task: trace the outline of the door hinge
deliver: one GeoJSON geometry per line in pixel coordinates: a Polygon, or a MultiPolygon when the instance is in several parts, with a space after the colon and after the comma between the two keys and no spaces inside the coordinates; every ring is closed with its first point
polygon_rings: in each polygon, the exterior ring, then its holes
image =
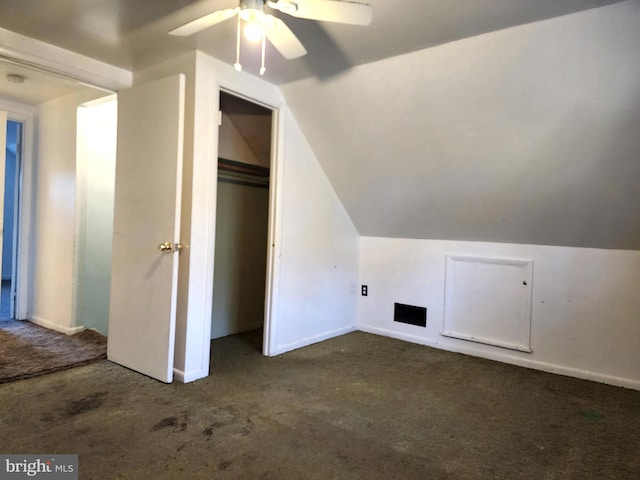
{"type": "Polygon", "coordinates": [[[221,109],[218,113],[218,125],[220,126],[222,125],[222,121],[223,115],[221,109]]]}

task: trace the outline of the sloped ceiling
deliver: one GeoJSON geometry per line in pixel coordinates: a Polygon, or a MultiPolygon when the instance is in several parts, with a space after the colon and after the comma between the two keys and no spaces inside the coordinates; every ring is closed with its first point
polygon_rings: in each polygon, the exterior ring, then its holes
{"type": "Polygon", "coordinates": [[[220,98],[220,108],[223,113],[232,123],[236,130],[253,154],[258,164],[266,167],[270,166],[271,156],[271,135],[272,111],[266,108],[222,91],[220,98]]]}
{"type": "Polygon", "coordinates": [[[607,248],[640,249],[640,54],[640,2],[636,0],[471,38],[354,68],[347,74],[329,80],[307,79],[282,86],[282,91],[361,235],[373,236],[464,240],[607,248]]]}
{"type": "MultiPolygon", "coordinates": [[[[366,63],[485,33],[623,1],[616,0],[367,0],[374,8],[374,20],[372,26],[362,27],[302,20],[279,14],[307,47],[308,55],[288,62],[269,46],[267,50],[267,72],[265,78],[276,85],[304,78],[329,78],[366,63]]],[[[176,38],[167,34],[171,29],[215,10],[238,6],[237,0],[0,0],[0,27],[130,70],[141,68],[196,48],[230,64],[235,62],[235,23],[228,21],[188,38],[176,38]]],[[[260,47],[246,44],[241,51],[244,71],[258,75],[260,47]]]]}
{"type": "MultiPolygon", "coordinates": [[[[640,98],[640,0],[459,0],[453,3],[436,0],[370,0],[375,12],[374,24],[365,28],[285,18],[310,52],[306,57],[288,62],[269,49],[267,79],[279,85],[361,235],[640,249],[640,98]]],[[[233,62],[233,25],[228,22],[186,39],[169,37],[166,31],[212,10],[236,5],[238,0],[82,0],[0,0],[0,27],[122,67],[136,69],[195,48],[229,63],[233,62]]],[[[257,74],[259,48],[243,52],[244,71],[257,74]]]]}

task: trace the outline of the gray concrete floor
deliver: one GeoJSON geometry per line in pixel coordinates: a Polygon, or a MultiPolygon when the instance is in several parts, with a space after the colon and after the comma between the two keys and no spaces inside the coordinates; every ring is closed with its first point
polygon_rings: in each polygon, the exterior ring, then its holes
{"type": "Polygon", "coordinates": [[[259,334],[240,335],[213,342],[213,376],[194,383],[165,385],[106,361],[59,373],[0,386],[0,453],[78,453],[81,479],[505,479],[640,479],[640,392],[538,372],[361,333],[354,333],[274,358],[261,357],[259,334]]]}

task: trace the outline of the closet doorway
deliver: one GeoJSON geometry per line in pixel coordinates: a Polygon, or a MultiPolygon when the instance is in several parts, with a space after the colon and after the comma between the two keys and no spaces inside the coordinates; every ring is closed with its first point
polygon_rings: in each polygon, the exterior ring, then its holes
{"type": "Polygon", "coordinates": [[[262,334],[265,318],[265,293],[267,269],[271,155],[273,111],[227,92],[220,92],[220,122],[219,131],[215,258],[211,338],[215,339],[244,332],[257,331],[251,337],[256,343],[255,347],[262,352],[262,334]]]}

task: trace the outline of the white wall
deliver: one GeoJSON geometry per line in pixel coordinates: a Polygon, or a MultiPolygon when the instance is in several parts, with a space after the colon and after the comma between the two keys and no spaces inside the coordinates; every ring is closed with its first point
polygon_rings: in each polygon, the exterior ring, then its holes
{"type": "Polygon", "coordinates": [[[360,282],[369,286],[369,296],[360,298],[358,329],[441,348],[557,373],[640,389],[640,372],[638,356],[640,297],[637,292],[640,267],[640,252],[546,246],[363,237],[360,244],[360,282]],[[530,260],[534,261],[531,343],[533,353],[524,353],[441,336],[444,315],[445,259],[448,254],[456,255],[530,260]],[[394,301],[428,308],[427,328],[422,328],[393,322],[394,301]]]}
{"type": "Polygon", "coordinates": [[[359,235],[323,170],[292,113],[286,110],[283,160],[284,164],[281,207],[282,227],[280,252],[279,303],[275,333],[276,342],[272,354],[280,353],[354,330],[357,311],[359,235]]]}
{"type": "Polygon", "coordinates": [[[262,165],[262,162],[258,159],[235,126],[227,114],[222,112],[222,123],[219,129],[219,134],[218,157],[220,158],[242,162],[254,165],[262,165]]]}
{"type": "Polygon", "coordinates": [[[78,110],[78,122],[76,176],[76,240],[75,263],[75,324],[94,329],[106,335],[108,331],[112,244],[116,147],[117,143],[117,101],[114,95],[108,100],[82,105],[78,110]]]}
{"type": "Polygon", "coordinates": [[[212,339],[263,327],[265,311],[265,288],[268,230],[269,189],[264,186],[252,186],[219,181],[217,187],[216,232],[212,325],[212,339]]]}
{"type": "Polygon", "coordinates": [[[27,318],[48,327],[68,333],[72,333],[82,327],[74,325],[73,293],[76,203],[76,152],[77,108],[83,103],[105,95],[101,92],[86,89],[39,105],[35,110],[36,125],[33,184],[31,188],[32,196],[32,219],[29,273],[29,293],[27,303],[27,318]]]}

